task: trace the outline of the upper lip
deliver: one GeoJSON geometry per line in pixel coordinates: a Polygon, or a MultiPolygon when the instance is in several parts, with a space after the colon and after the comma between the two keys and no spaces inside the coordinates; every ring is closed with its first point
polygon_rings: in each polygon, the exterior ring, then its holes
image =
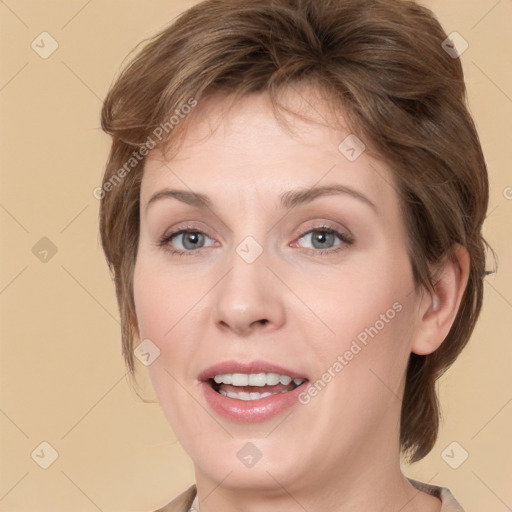
{"type": "Polygon", "coordinates": [[[223,361],[209,367],[201,372],[197,378],[201,381],[206,381],[214,378],[216,375],[238,373],[250,374],[263,373],[276,373],[280,375],[287,375],[293,379],[297,378],[308,379],[305,375],[300,373],[273,363],[261,360],[256,360],[244,362],[231,360],[232,361],[223,361]]]}

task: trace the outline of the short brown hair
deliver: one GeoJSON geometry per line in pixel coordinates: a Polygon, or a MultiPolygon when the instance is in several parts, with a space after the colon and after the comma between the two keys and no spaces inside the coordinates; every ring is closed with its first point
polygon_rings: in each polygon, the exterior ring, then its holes
{"type": "Polygon", "coordinates": [[[436,379],[451,365],[469,340],[482,306],[486,244],[481,232],[488,204],[488,180],[486,166],[475,127],[466,105],[466,93],[461,62],[444,51],[442,43],[448,37],[430,10],[406,0],[207,0],[182,13],[173,24],[151,39],[123,71],[107,95],[102,112],[102,127],[114,139],[104,177],[100,214],[100,231],[104,251],[115,281],[122,325],[123,354],[130,372],[134,372],[133,342],[138,336],[133,293],[133,275],[139,235],[139,196],[145,158],[134,159],[128,170],[125,163],[144,147],[158,127],[166,126],[160,145],[175,143],[186,122],[170,128],[169,117],[192,98],[199,103],[208,93],[219,92],[240,97],[255,92],[268,92],[276,112],[282,107],[277,94],[296,84],[312,83],[323,92],[334,108],[341,106],[350,128],[391,168],[403,210],[409,238],[409,251],[415,282],[421,289],[432,290],[435,264],[450,256],[455,243],[464,246],[470,254],[469,279],[456,319],[445,341],[434,353],[424,356],[411,354],[401,412],[401,450],[412,462],[421,459],[433,448],[439,428],[439,408],[435,388],[436,379]]]}

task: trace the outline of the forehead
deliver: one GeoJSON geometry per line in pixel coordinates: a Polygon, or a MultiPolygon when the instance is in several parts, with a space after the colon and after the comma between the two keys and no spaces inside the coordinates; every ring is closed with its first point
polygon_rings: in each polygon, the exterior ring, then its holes
{"type": "Polygon", "coordinates": [[[204,192],[221,201],[226,199],[253,198],[263,204],[290,189],[339,184],[359,190],[382,204],[391,207],[398,201],[391,173],[385,164],[364,151],[364,143],[347,129],[342,116],[334,118],[328,107],[312,89],[287,95],[286,103],[292,110],[305,116],[306,120],[287,114],[285,127],[277,120],[269,97],[265,94],[254,94],[246,96],[233,103],[228,97],[217,95],[210,96],[196,107],[187,122],[184,137],[178,149],[169,154],[156,147],[146,158],[141,194],[142,205],[160,187],[169,187],[204,192]]]}

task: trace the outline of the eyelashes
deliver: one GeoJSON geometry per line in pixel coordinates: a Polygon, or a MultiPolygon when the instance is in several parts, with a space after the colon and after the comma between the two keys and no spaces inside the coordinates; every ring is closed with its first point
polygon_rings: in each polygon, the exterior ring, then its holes
{"type": "MultiPolygon", "coordinates": [[[[322,227],[316,227],[307,231],[300,236],[298,240],[301,240],[306,237],[309,237],[312,242],[319,242],[321,245],[325,243],[325,239],[330,240],[337,238],[340,242],[339,244],[326,249],[322,247],[318,248],[313,248],[313,251],[322,255],[325,254],[329,254],[338,252],[342,250],[353,243],[353,239],[347,233],[343,233],[338,230],[331,227],[324,226],[322,227]],[[314,236],[314,234],[320,235],[320,239],[314,236]]],[[[293,243],[292,246],[297,248],[297,243],[293,243]]],[[[298,247],[303,247],[300,243],[298,247]]]]}
{"type": "MultiPolygon", "coordinates": [[[[203,247],[188,249],[183,245],[183,237],[185,236],[192,235],[192,240],[196,240],[203,241],[207,238],[211,238],[203,232],[199,230],[190,228],[185,228],[171,233],[165,236],[160,240],[159,245],[164,248],[172,254],[183,255],[193,255],[189,253],[198,253],[203,247]],[[171,244],[174,239],[182,237],[181,245],[183,246],[183,249],[179,249],[173,248],[171,244]]],[[[186,243],[190,243],[189,239],[186,243]]]]}
{"type": "MultiPolygon", "coordinates": [[[[310,254],[322,256],[327,256],[336,254],[345,249],[354,243],[353,237],[347,233],[339,231],[331,226],[317,226],[306,231],[299,236],[296,242],[289,244],[289,246],[301,248],[310,254]],[[331,241],[335,242],[338,238],[339,243],[328,248],[320,247],[306,248],[298,242],[306,237],[310,239],[312,244],[329,245],[331,241]]],[[[165,235],[160,239],[157,245],[165,250],[172,255],[193,257],[201,254],[209,247],[215,246],[214,240],[201,230],[191,227],[186,227],[165,235]],[[205,246],[195,247],[199,244],[203,244],[208,240],[213,241],[214,243],[205,246]],[[178,248],[173,245],[177,240],[181,248],[178,248]]]]}

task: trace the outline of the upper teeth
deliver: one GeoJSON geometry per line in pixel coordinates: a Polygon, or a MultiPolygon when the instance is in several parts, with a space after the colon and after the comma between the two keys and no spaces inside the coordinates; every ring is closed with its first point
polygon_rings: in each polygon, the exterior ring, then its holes
{"type": "MultiPolygon", "coordinates": [[[[229,384],[235,386],[257,386],[262,387],[268,385],[276,385],[280,383],[287,386],[292,380],[291,376],[284,375],[280,375],[276,373],[257,373],[253,374],[233,373],[231,374],[220,374],[215,376],[214,379],[217,384],[229,384]]],[[[303,383],[305,379],[297,378],[292,381],[298,386],[303,383]]]]}

